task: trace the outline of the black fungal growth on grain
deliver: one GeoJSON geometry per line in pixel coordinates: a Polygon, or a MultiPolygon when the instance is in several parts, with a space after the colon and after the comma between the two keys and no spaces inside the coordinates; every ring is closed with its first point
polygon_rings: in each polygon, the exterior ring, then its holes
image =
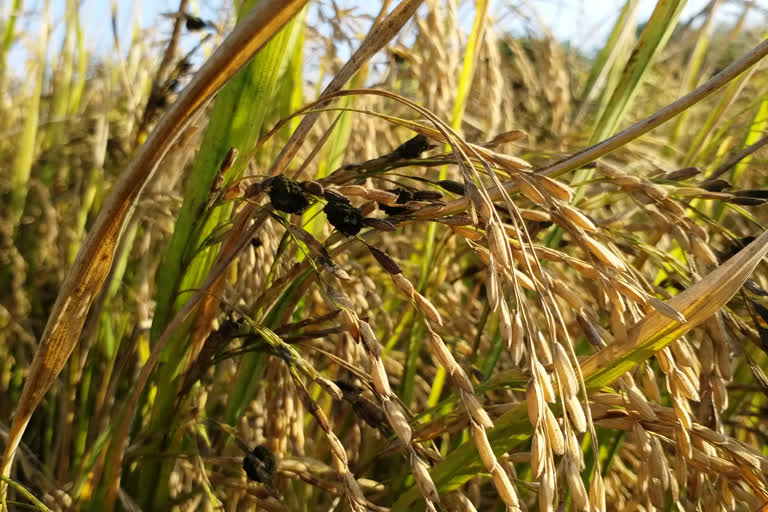
{"type": "Polygon", "coordinates": [[[188,31],[198,31],[203,29],[207,27],[208,23],[200,18],[195,16],[187,15],[186,20],[185,26],[188,31]]]}
{"type": "Polygon", "coordinates": [[[354,236],[361,230],[364,224],[364,218],[360,209],[355,207],[350,204],[349,200],[343,197],[330,196],[326,194],[328,201],[323,210],[327,217],[330,224],[346,236],[354,236]]]}
{"type": "Polygon", "coordinates": [[[423,152],[430,148],[428,140],[425,136],[420,134],[402,144],[391,153],[392,157],[399,159],[409,159],[418,158],[421,154],[423,152]]]}
{"type": "Polygon", "coordinates": [[[246,454],[243,461],[243,468],[250,480],[262,483],[270,483],[277,465],[275,456],[265,445],[260,445],[255,448],[246,454]]]}
{"type": "Polygon", "coordinates": [[[269,194],[270,199],[274,208],[280,211],[291,214],[299,214],[309,206],[309,202],[304,195],[304,191],[301,185],[297,182],[282,175],[278,175],[271,180],[269,194]]]}
{"type": "MultiPolygon", "coordinates": [[[[414,200],[414,194],[409,190],[400,188],[389,191],[398,194],[396,201],[397,204],[403,204],[414,200]]],[[[404,207],[391,206],[379,203],[379,208],[389,215],[402,215],[408,213],[408,209],[404,207]]]]}

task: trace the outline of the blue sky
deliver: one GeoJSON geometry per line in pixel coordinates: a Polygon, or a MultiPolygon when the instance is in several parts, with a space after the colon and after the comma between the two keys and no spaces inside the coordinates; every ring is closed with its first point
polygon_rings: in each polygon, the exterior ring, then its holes
{"type": "MultiPolygon", "coordinates": [[[[619,11],[627,0],[533,0],[525,2],[517,0],[491,0],[491,12],[495,18],[503,20],[504,26],[516,31],[523,30],[523,24],[518,17],[511,14],[508,5],[525,4],[535,7],[541,21],[546,24],[555,36],[589,52],[598,49],[605,40],[619,11]]],[[[124,47],[130,37],[132,29],[137,18],[141,27],[159,27],[163,30],[169,30],[170,23],[161,19],[161,13],[175,11],[179,0],[115,0],[118,8],[118,25],[124,47]]],[[[89,51],[109,53],[113,47],[110,16],[110,0],[80,0],[81,14],[86,36],[89,51]]],[[[218,14],[225,5],[231,5],[231,0],[191,0],[192,11],[205,18],[219,19],[218,14]]],[[[39,16],[25,16],[19,28],[34,36],[37,32],[34,22],[40,19],[39,12],[45,0],[26,0],[25,7],[26,12],[36,12],[39,16]]],[[[360,12],[376,12],[379,2],[370,1],[335,0],[340,7],[355,7],[360,12]]],[[[733,21],[740,13],[739,3],[723,0],[718,17],[722,21],[733,21]]],[[[15,72],[23,74],[25,48],[18,44],[13,50],[9,65],[15,72]]],[[[471,28],[473,12],[472,2],[462,1],[459,13],[466,31],[471,28]]],[[[66,0],[52,0],[52,15],[54,23],[61,27],[66,0]]],[[[689,0],[681,19],[686,19],[707,4],[709,0],[689,0]]],[[[649,17],[655,5],[655,0],[640,0],[639,20],[643,21],[649,17]]],[[[60,45],[61,36],[59,32],[52,35],[48,55],[55,55],[60,45]]],[[[11,0],[0,0],[0,19],[6,20],[11,0]]],[[[766,24],[765,15],[754,11],[751,21],[755,24],[766,24]]],[[[758,0],[758,4],[768,9],[768,0],[758,0]]]]}

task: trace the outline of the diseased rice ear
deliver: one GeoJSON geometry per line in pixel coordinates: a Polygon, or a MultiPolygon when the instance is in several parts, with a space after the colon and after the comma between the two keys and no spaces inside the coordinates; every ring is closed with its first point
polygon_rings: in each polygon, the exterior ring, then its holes
{"type": "Polygon", "coordinates": [[[360,209],[352,206],[346,198],[344,201],[330,200],[323,209],[328,219],[329,223],[346,236],[353,236],[360,232],[364,223],[364,218],[360,209]]]}
{"type": "Polygon", "coordinates": [[[291,214],[298,214],[302,212],[309,206],[309,202],[304,194],[304,190],[299,183],[282,175],[279,175],[274,177],[270,185],[269,192],[270,199],[274,208],[280,211],[291,214]]]}
{"type": "Polygon", "coordinates": [[[431,148],[430,147],[427,137],[423,135],[419,134],[404,143],[392,152],[392,157],[399,159],[414,159],[419,157],[421,153],[431,148]]]}
{"type": "Polygon", "coordinates": [[[277,468],[277,461],[275,456],[264,444],[256,447],[251,451],[246,454],[243,460],[243,468],[250,480],[261,483],[271,484],[272,476],[277,468]]]}

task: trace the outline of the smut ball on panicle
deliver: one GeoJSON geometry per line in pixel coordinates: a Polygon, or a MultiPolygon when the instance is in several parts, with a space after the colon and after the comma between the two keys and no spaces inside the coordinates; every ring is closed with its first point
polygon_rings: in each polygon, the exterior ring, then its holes
{"type": "Polygon", "coordinates": [[[277,464],[275,455],[264,445],[260,445],[255,448],[246,454],[243,461],[243,468],[250,480],[262,483],[269,483],[276,468],[277,464]]]}
{"type": "Polygon", "coordinates": [[[304,195],[303,187],[297,182],[282,175],[278,175],[273,178],[270,184],[269,196],[274,208],[280,211],[291,214],[298,214],[302,212],[309,206],[309,202],[304,195]]]}
{"type": "MultiPolygon", "coordinates": [[[[402,188],[398,188],[389,191],[398,195],[396,202],[398,204],[404,204],[415,199],[412,191],[402,188]]],[[[387,205],[379,203],[379,209],[390,215],[401,215],[409,212],[408,208],[387,205]]]]}
{"type": "Polygon", "coordinates": [[[392,154],[399,159],[411,159],[418,158],[422,153],[430,148],[429,142],[426,136],[419,134],[400,145],[392,154]]]}
{"type": "Polygon", "coordinates": [[[329,196],[329,200],[323,210],[327,217],[330,224],[346,236],[353,236],[360,232],[364,224],[364,217],[360,209],[351,205],[348,200],[339,200],[329,196]]]}
{"type": "Polygon", "coordinates": [[[208,23],[200,18],[195,16],[187,15],[186,20],[185,26],[188,31],[198,31],[203,29],[207,27],[208,23]]]}

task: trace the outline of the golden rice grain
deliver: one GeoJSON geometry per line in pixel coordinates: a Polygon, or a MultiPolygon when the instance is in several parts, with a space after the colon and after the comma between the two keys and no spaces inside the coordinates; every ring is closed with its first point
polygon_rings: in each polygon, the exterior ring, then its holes
{"type": "MultiPolygon", "coordinates": [[[[365,223],[376,229],[391,232],[396,231],[396,227],[391,223],[383,219],[370,218],[366,218],[365,223]]],[[[370,216],[378,207],[378,203],[375,201],[367,201],[359,207],[361,215],[364,217],[370,216]]]]}
{"type": "Polygon", "coordinates": [[[626,267],[622,260],[611,250],[599,242],[589,236],[585,235],[579,239],[582,240],[589,250],[597,259],[615,269],[620,270],[626,270],[626,267]]]}
{"type": "Polygon", "coordinates": [[[680,224],[676,223],[670,227],[670,232],[674,238],[678,243],[683,251],[687,253],[691,253],[691,243],[690,238],[686,232],[680,224]]]}
{"type": "Polygon", "coordinates": [[[669,196],[669,191],[665,187],[652,183],[648,182],[643,185],[643,191],[655,200],[657,201],[661,201],[665,199],[669,196]]]}
{"type": "Polygon", "coordinates": [[[334,187],[332,190],[344,196],[351,196],[364,197],[368,194],[366,188],[359,185],[347,185],[343,186],[334,187]]]}
{"type": "Polygon", "coordinates": [[[621,295],[616,287],[608,285],[602,288],[603,292],[605,292],[608,298],[611,308],[619,313],[623,313],[627,311],[627,307],[621,295]]]}
{"type": "Polygon", "coordinates": [[[620,293],[634,302],[642,305],[646,304],[646,294],[641,290],[632,285],[629,284],[620,279],[612,280],[612,284],[617,288],[620,293]]]}
{"type": "Polygon", "coordinates": [[[490,269],[489,268],[486,284],[486,293],[489,305],[492,311],[498,311],[501,293],[497,273],[490,269]]]}
{"type": "Polygon", "coordinates": [[[582,433],[586,431],[587,427],[587,420],[583,409],[577,397],[575,395],[565,398],[566,407],[573,427],[576,431],[582,433]]]}
{"type": "MultiPolygon", "coordinates": [[[[482,219],[488,220],[492,218],[494,209],[493,205],[480,190],[474,182],[465,180],[465,196],[480,215],[482,219]]],[[[473,224],[477,224],[476,219],[473,219],[473,224]]]]}
{"type": "Polygon", "coordinates": [[[378,189],[365,189],[364,197],[369,200],[379,203],[390,205],[395,205],[399,195],[386,191],[378,189]]]}
{"type": "Polygon", "coordinates": [[[722,412],[728,407],[728,393],[725,379],[715,375],[710,380],[712,391],[713,401],[718,410],[722,412]]]}
{"type": "Polygon", "coordinates": [[[573,429],[571,429],[566,435],[566,447],[565,456],[566,456],[577,465],[577,470],[582,471],[584,467],[583,455],[579,441],[573,429]]]}
{"type": "Polygon", "coordinates": [[[515,334],[512,319],[507,308],[506,301],[502,301],[501,311],[499,313],[499,330],[502,338],[505,342],[505,346],[510,347],[513,342],[513,338],[515,334]]]}
{"type": "Polygon", "coordinates": [[[326,432],[326,435],[333,453],[346,468],[348,464],[346,452],[341,442],[338,438],[331,430],[326,432]]]}
{"type": "Polygon", "coordinates": [[[532,168],[531,164],[520,158],[510,155],[493,152],[492,157],[493,161],[497,163],[503,169],[515,171],[526,171],[532,168]]]}
{"type": "Polygon", "coordinates": [[[545,206],[545,199],[541,192],[525,178],[519,175],[516,180],[520,191],[525,197],[535,204],[541,206],[545,206]]]}
{"type": "Polygon", "coordinates": [[[641,370],[640,375],[644,393],[653,401],[657,403],[661,403],[661,394],[654,374],[652,369],[648,364],[644,364],[641,370]]]}
{"type": "Polygon", "coordinates": [[[567,458],[565,465],[565,473],[567,482],[573,501],[573,506],[578,510],[587,510],[589,503],[587,492],[577,466],[574,462],[567,458]]]}
{"type": "Polygon", "coordinates": [[[503,132],[496,135],[485,145],[488,147],[495,147],[502,144],[514,142],[521,139],[525,138],[529,135],[525,131],[521,130],[511,130],[509,131],[503,132]]]}
{"type": "Polygon", "coordinates": [[[526,403],[530,425],[536,426],[541,419],[544,407],[546,407],[540,388],[536,383],[535,378],[531,378],[528,382],[526,389],[526,403]]]}
{"type": "Polygon", "coordinates": [[[519,504],[517,494],[506,473],[502,467],[498,464],[496,464],[491,471],[491,474],[496,488],[502,501],[512,509],[512,512],[518,510],[519,504]]]}
{"type": "Polygon", "coordinates": [[[683,399],[673,395],[672,397],[672,401],[675,414],[681,425],[684,429],[689,430],[692,428],[692,421],[687,406],[687,402],[683,399]]]}
{"type": "Polygon", "coordinates": [[[452,368],[447,369],[453,383],[457,387],[462,391],[468,394],[473,395],[474,391],[473,386],[469,378],[462,368],[456,362],[452,368]]]}
{"type": "Polygon", "coordinates": [[[575,225],[589,233],[597,233],[598,229],[589,218],[578,210],[566,204],[559,204],[558,207],[563,216],[575,225]]]}
{"type": "Polygon", "coordinates": [[[731,338],[725,329],[724,323],[721,318],[718,318],[718,329],[715,330],[720,333],[721,336],[715,346],[716,352],[717,371],[720,376],[727,381],[730,381],[732,377],[732,366],[733,360],[731,357],[731,338]]]}
{"type": "MultiPolygon", "coordinates": [[[[446,204],[438,202],[439,203],[430,203],[422,204],[411,213],[411,216],[415,218],[426,219],[441,215],[442,210],[445,205],[446,204]]],[[[410,202],[405,205],[410,208],[413,206],[413,202],[410,202]]]]}
{"type": "Polygon", "coordinates": [[[428,336],[429,349],[435,359],[440,366],[444,367],[449,374],[452,374],[454,370],[458,365],[453,356],[448,349],[441,337],[433,331],[429,331],[428,336]]]}
{"type": "Polygon", "coordinates": [[[621,176],[617,176],[613,179],[613,183],[619,186],[627,188],[632,188],[637,187],[643,184],[645,182],[640,178],[635,176],[627,175],[623,175],[621,176]]]}
{"type": "Polygon", "coordinates": [[[676,392],[677,392],[686,398],[697,402],[700,401],[699,395],[697,387],[683,372],[678,369],[669,374],[671,383],[676,392]]]}
{"type": "Polygon", "coordinates": [[[406,297],[411,298],[415,295],[415,289],[411,281],[401,274],[396,274],[394,275],[389,275],[395,285],[406,297]]]}
{"type": "Polygon", "coordinates": [[[725,509],[730,511],[736,509],[736,500],[734,495],[731,491],[729,483],[727,479],[721,479],[720,484],[720,495],[725,509]]]}
{"type": "Polygon", "coordinates": [[[696,258],[703,263],[714,266],[718,265],[718,260],[714,253],[708,244],[701,239],[693,235],[691,238],[692,251],[696,258]]]}
{"type": "Polygon", "coordinates": [[[683,220],[686,230],[690,232],[692,235],[697,237],[705,242],[709,242],[709,235],[707,231],[689,217],[685,217],[683,220]]]}
{"type": "Polygon", "coordinates": [[[544,470],[547,457],[546,439],[542,428],[537,427],[534,431],[531,448],[530,465],[531,463],[531,471],[534,478],[539,478],[544,470]]]}
{"type": "Polygon", "coordinates": [[[419,293],[415,291],[414,298],[419,308],[428,319],[433,322],[441,326],[443,323],[442,319],[439,313],[433,304],[425,297],[419,293]]]}
{"type": "MultiPolygon", "coordinates": [[[[517,268],[512,275],[514,276],[514,280],[522,287],[532,291],[536,291],[536,287],[534,284],[533,280],[527,275],[517,268]]],[[[507,274],[508,275],[512,274],[509,271],[507,274]]]]}
{"type": "Polygon", "coordinates": [[[686,485],[688,481],[688,464],[685,458],[679,455],[674,458],[674,475],[677,481],[686,485]]]}
{"type": "Polygon", "coordinates": [[[569,258],[565,258],[565,262],[572,268],[588,279],[598,279],[598,274],[593,265],[577,258],[567,257],[569,258]]]}
{"type": "Polygon", "coordinates": [[[570,307],[577,311],[584,309],[584,303],[581,299],[575,292],[572,287],[569,287],[563,280],[557,279],[550,279],[549,281],[551,286],[556,294],[567,302],[570,307]]]}
{"type": "Polygon", "coordinates": [[[602,476],[598,471],[595,471],[590,485],[589,496],[590,510],[597,512],[606,512],[605,490],[604,483],[602,476]]]}
{"type": "Polygon", "coordinates": [[[669,198],[666,198],[661,201],[661,207],[668,213],[673,216],[677,218],[685,218],[685,209],[676,201],[669,198]]]}
{"type": "Polygon", "coordinates": [[[556,490],[555,473],[552,460],[547,460],[544,471],[539,479],[539,512],[553,512],[555,493],[556,490]]]}
{"type": "Polygon", "coordinates": [[[570,187],[559,181],[555,180],[543,175],[536,175],[538,181],[538,185],[553,196],[560,200],[568,203],[572,201],[574,193],[570,187]]]}
{"type": "Polygon", "coordinates": [[[685,323],[687,321],[685,317],[682,313],[675,309],[667,303],[653,296],[649,295],[646,298],[647,302],[657,311],[665,316],[669,318],[677,321],[681,323],[685,323]]]}
{"type": "Polygon", "coordinates": [[[513,316],[512,329],[512,333],[510,338],[507,342],[507,348],[510,352],[514,364],[518,367],[522,359],[525,347],[524,339],[525,333],[521,315],[518,309],[513,316]]]}
{"type": "Polygon", "coordinates": [[[365,510],[365,498],[359,484],[352,473],[348,471],[343,471],[345,488],[350,496],[352,496],[358,504],[363,505],[361,510],[365,510]]]}
{"type": "Polygon", "coordinates": [[[536,361],[532,369],[534,378],[539,389],[541,390],[542,396],[546,402],[553,403],[556,397],[550,378],[544,367],[540,362],[536,361]]]}
{"type": "Polygon", "coordinates": [[[490,417],[474,394],[460,390],[460,397],[471,417],[482,426],[487,429],[493,428],[494,424],[490,417]]]}
{"type": "Polygon", "coordinates": [[[685,338],[681,338],[670,344],[669,347],[673,354],[677,365],[683,367],[693,367],[698,366],[697,359],[690,348],[685,338]]]}
{"type": "Polygon", "coordinates": [[[715,370],[715,362],[714,347],[712,341],[709,336],[703,336],[700,342],[698,353],[698,359],[701,366],[701,373],[705,375],[711,375],[715,370]]]}
{"type": "Polygon", "coordinates": [[[520,214],[525,220],[529,220],[537,222],[550,222],[552,219],[550,214],[544,211],[540,210],[523,209],[519,209],[520,214]]]}
{"type": "Polygon", "coordinates": [[[406,445],[410,443],[412,436],[412,430],[405,416],[397,404],[396,404],[387,397],[382,397],[382,407],[389,423],[398,436],[406,445]]]}
{"type": "Polygon", "coordinates": [[[534,349],[542,364],[549,366],[551,366],[553,362],[551,349],[549,339],[548,341],[540,329],[536,329],[531,337],[534,344],[534,349]]]}
{"type": "Polygon", "coordinates": [[[345,308],[341,309],[340,318],[342,323],[345,327],[345,330],[358,342],[360,338],[360,334],[358,324],[358,320],[356,315],[345,308]]]}
{"type": "Polygon", "coordinates": [[[565,448],[565,441],[561,430],[556,418],[549,407],[545,405],[544,416],[547,439],[552,450],[557,455],[563,455],[565,448]]]}
{"type": "Polygon", "coordinates": [[[643,419],[650,421],[654,421],[658,419],[657,416],[648,402],[639,390],[639,389],[633,386],[631,387],[627,387],[627,396],[634,409],[638,412],[643,419]]]}
{"type": "Polygon", "coordinates": [[[756,471],[762,471],[763,465],[768,463],[765,457],[764,457],[752,447],[741,443],[733,438],[728,438],[722,446],[726,449],[742,462],[746,464],[756,471]]]}
{"type": "Polygon", "coordinates": [[[484,465],[488,471],[492,471],[497,464],[496,458],[488,440],[485,429],[474,421],[470,420],[470,425],[474,442],[477,448],[479,454],[484,465]]]}
{"type": "Polygon", "coordinates": [[[380,358],[371,358],[371,374],[373,381],[374,388],[376,392],[383,396],[390,396],[392,393],[389,383],[388,377],[382,361],[380,358]]]}
{"type": "Polygon", "coordinates": [[[555,342],[553,354],[555,372],[563,392],[566,397],[574,396],[579,392],[579,383],[564,347],[559,342],[555,342]]]}
{"type": "Polygon", "coordinates": [[[616,341],[621,342],[625,341],[627,338],[628,325],[625,317],[620,307],[612,307],[610,311],[610,326],[616,341]]]}
{"type": "Polygon", "coordinates": [[[421,458],[417,456],[415,452],[411,452],[410,461],[413,476],[416,483],[424,496],[435,503],[439,503],[439,495],[432,479],[429,473],[427,465],[421,458]]]}
{"type": "Polygon", "coordinates": [[[491,221],[486,227],[486,235],[488,239],[489,249],[496,261],[502,268],[506,268],[509,266],[508,245],[507,239],[503,232],[497,223],[491,221]]]}
{"type": "Polygon", "coordinates": [[[692,456],[692,447],[690,435],[687,430],[679,425],[675,427],[675,437],[677,441],[677,452],[687,459],[691,460],[692,456]]]}
{"type": "Polygon", "coordinates": [[[658,509],[663,509],[665,506],[665,494],[663,486],[659,478],[657,477],[651,477],[649,480],[649,484],[647,488],[648,497],[651,505],[658,509]]]}
{"type": "Polygon", "coordinates": [[[378,340],[372,328],[368,322],[360,320],[358,324],[358,329],[360,333],[362,339],[366,347],[377,347],[379,344],[378,340]]]}
{"type": "Polygon", "coordinates": [[[657,437],[652,439],[651,446],[651,452],[649,461],[650,467],[650,474],[654,477],[658,479],[661,485],[664,490],[668,489],[669,485],[669,474],[665,455],[660,442],[657,437]]]}
{"type": "Polygon", "coordinates": [[[674,359],[673,361],[670,351],[668,347],[666,347],[655,354],[657,360],[662,371],[666,374],[670,373],[675,367],[674,359]]]}

